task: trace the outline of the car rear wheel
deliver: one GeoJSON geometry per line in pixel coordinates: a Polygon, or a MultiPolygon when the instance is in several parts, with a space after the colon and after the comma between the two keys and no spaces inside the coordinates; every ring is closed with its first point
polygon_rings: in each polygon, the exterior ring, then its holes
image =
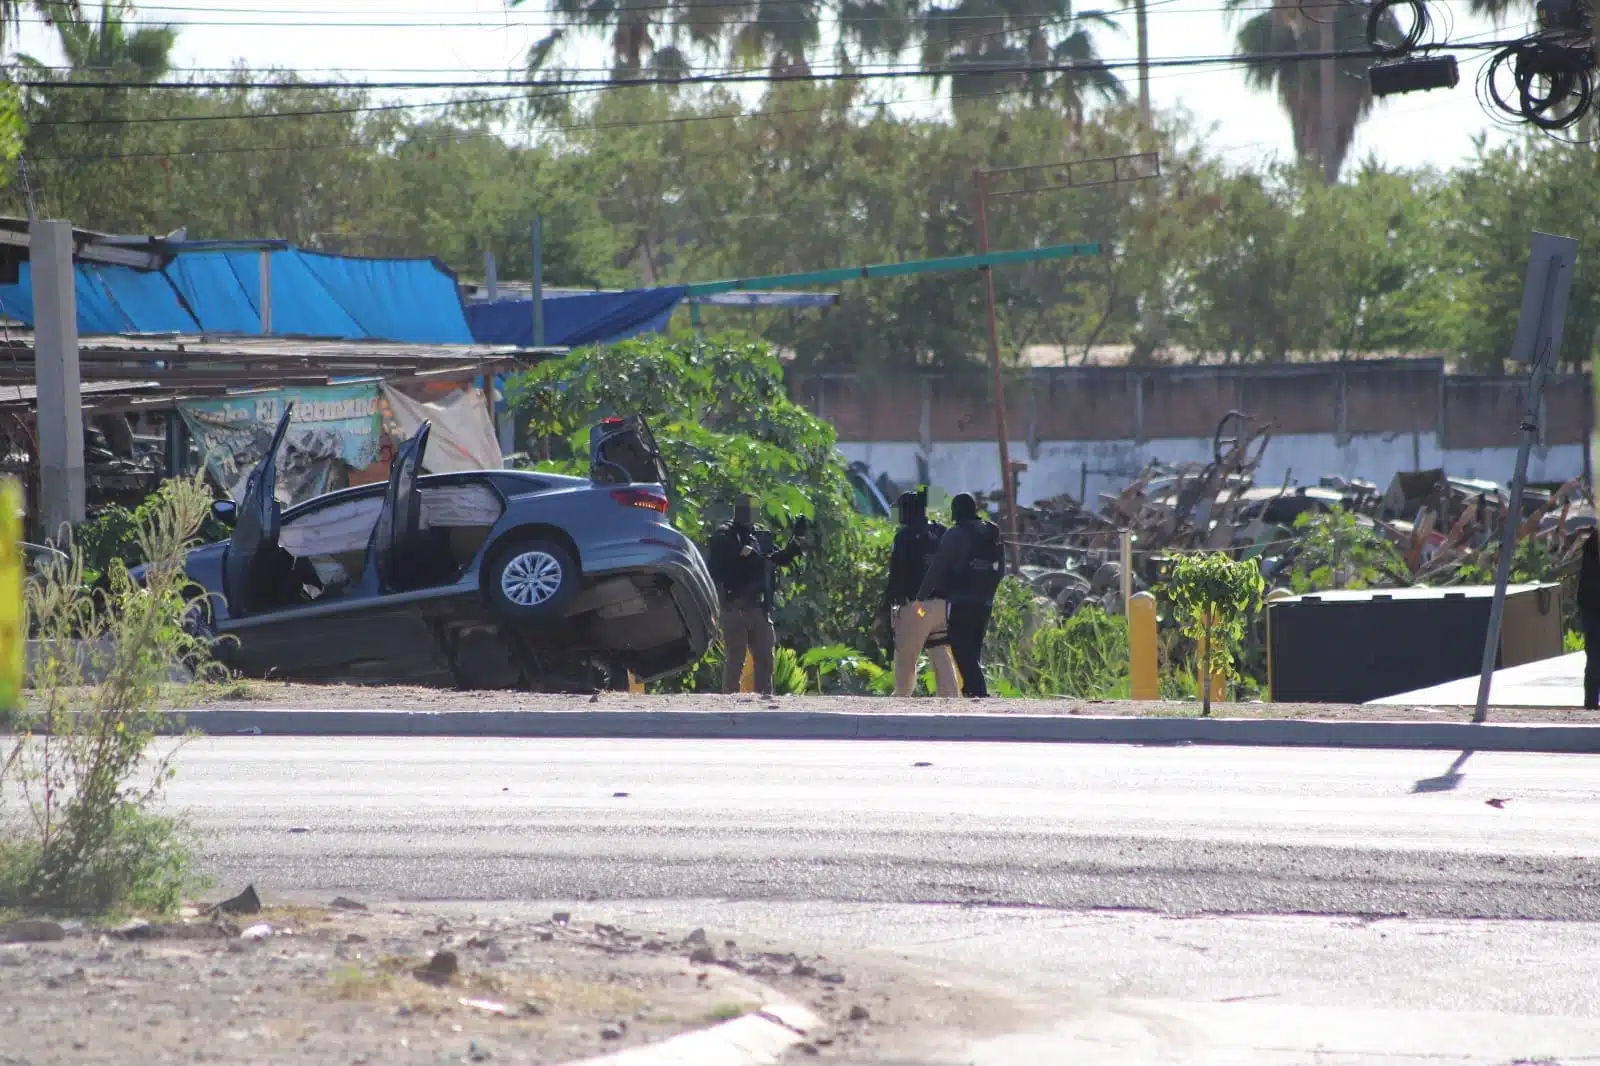
{"type": "Polygon", "coordinates": [[[492,559],[486,578],[486,590],[491,607],[502,617],[519,622],[543,622],[559,620],[578,591],[581,581],[578,567],[567,550],[551,541],[536,538],[517,541],[497,551],[492,559]]]}

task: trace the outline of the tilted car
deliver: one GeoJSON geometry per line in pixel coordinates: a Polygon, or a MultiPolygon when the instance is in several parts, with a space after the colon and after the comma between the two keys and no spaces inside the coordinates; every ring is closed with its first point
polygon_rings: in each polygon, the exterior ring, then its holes
{"type": "Polygon", "coordinates": [[[667,471],[647,426],[638,416],[609,419],[592,428],[589,478],[506,470],[420,475],[431,424],[396,449],[388,483],[344,489],[283,509],[275,497],[277,453],[290,419],[287,410],[238,504],[219,500],[216,514],[233,527],[229,542],[197,547],[186,559],[187,574],[210,595],[196,623],[215,639],[218,658],[246,675],[285,679],[371,681],[556,691],[622,681],[628,671],[641,681],[667,676],[695,663],[717,629],[717,598],[699,550],[668,523],[667,471]]]}

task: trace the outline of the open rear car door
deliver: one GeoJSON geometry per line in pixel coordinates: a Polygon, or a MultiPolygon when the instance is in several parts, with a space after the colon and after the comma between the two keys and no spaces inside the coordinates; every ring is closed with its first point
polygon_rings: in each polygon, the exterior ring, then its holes
{"type": "Polygon", "coordinates": [[[591,477],[595,483],[636,484],[658,484],[670,489],[669,474],[652,434],[640,415],[607,418],[590,429],[591,477]]]}
{"type": "Polygon", "coordinates": [[[391,463],[390,474],[381,512],[374,528],[368,556],[369,579],[380,593],[400,591],[406,586],[407,548],[417,539],[420,526],[421,498],[418,481],[431,429],[431,421],[424,421],[412,437],[399,446],[391,463]]]}
{"type": "Polygon", "coordinates": [[[276,498],[277,455],[291,420],[293,401],[287,402],[265,453],[247,479],[245,492],[238,506],[223,564],[224,593],[229,614],[240,618],[267,605],[270,599],[270,586],[279,576],[274,568],[280,561],[279,535],[281,507],[276,498]]]}

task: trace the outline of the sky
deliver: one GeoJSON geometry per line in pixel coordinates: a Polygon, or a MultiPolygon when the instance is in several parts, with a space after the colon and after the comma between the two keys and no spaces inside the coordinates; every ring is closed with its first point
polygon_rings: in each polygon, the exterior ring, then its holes
{"type": "MultiPolygon", "coordinates": [[[[548,33],[551,21],[543,0],[531,0],[512,10],[499,0],[215,0],[153,0],[135,6],[137,19],[180,26],[175,65],[181,68],[224,68],[239,60],[257,68],[294,68],[316,77],[343,77],[352,80],[433,80],[504,77],[519,70],[528,46],[548,33]]],[[[1463,52],[1459,86],[1381,99],[1359,131],[1350,159],[1374,158],[1389,166],[1449,168],[1471,157],[1474,136],[1487,134],[1493,142],[1509,135],[1482,110],[1472,88],[1482,55],[1463,52]]],[[[1238,165],[1293,158],[1290,124],[1272,94],[1247,88],[1241,69],[1227,66],[1151,71],[1152,100],[1156,108],[1182,106],[1207,129],[1206,146],[1238,165]]],[[[1149,17],[1151,58],[1232,53],[1234,36],[1218,0],[1151,0],[1149,17]]],[[[1437,22],[1448,25],[1449,40],[1498,39],[1522,33],[1520,24],[1501,29],[1469,15],[1466,0],[1429,0],[1437,22]]],[[[933,113],[933,89],[925,83],[899,82],[878,89],[902,114],[933,113]]],[[[48,64],[62,61],[51,32],[27,14],[14,46],[48,64]]],[[[1132,15],[1122,17],[1123,32],[1100,31],[1101,56],[1117,61],[1136,57],[1132,15]]],[[[602,68],[608,60],[604,39],[592,35],[562,56],[569,66],[602,68]]],[[[395,97],[409,101],[445,98],[436,91],[395,97]]],[[[1126,71],[1130,93],[1135,85],[1134,71],[1126,71]]]]}

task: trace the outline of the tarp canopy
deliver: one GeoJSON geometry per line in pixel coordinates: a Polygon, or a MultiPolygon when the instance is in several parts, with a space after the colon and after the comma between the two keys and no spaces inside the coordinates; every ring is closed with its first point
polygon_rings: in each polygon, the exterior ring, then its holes
{"type": "MultiPolygon", "coordinates": [[[[613,342],[637,335],[664,330],[673,310],[685,294],[681,285],[615,292],[578,292],[546,293],[542,300],[545,346],[570,347],[613,342]]],[[[532,298],[509,298],[488,302],[467,304],[466,313],[473,339],[480,343],[503,344],[533,347],[532,298]]]]}
{"type": "Polygon", "coordinates": [[[499,468],[504,464],[499,444],[483,391],[475,386],[463,389],[437,401],[427,402],[414,399],[384,383],[381,388],[392,415],[397,439],[410,439],[424,420],[433,422],[421,468],[428,473],[448,473],[499,468]]]}
{"type": "MultiPolygon", "coordinates": [[[[289,248],[271,251],[271,327],[274,334],[463,345],[472,341],[453,273],[435,259],[389,260],[341,257],[289,248]]],[[[129,267],[91,263],[75,263],[79,334],[154,333],[260,333],[260,250],[180,250],[162,271],[142,271],[129,267]]],[[[18,283],[0,286],[0,313],[32,326],[34,313],[29,262],[22,263],[18,283]]]]}

